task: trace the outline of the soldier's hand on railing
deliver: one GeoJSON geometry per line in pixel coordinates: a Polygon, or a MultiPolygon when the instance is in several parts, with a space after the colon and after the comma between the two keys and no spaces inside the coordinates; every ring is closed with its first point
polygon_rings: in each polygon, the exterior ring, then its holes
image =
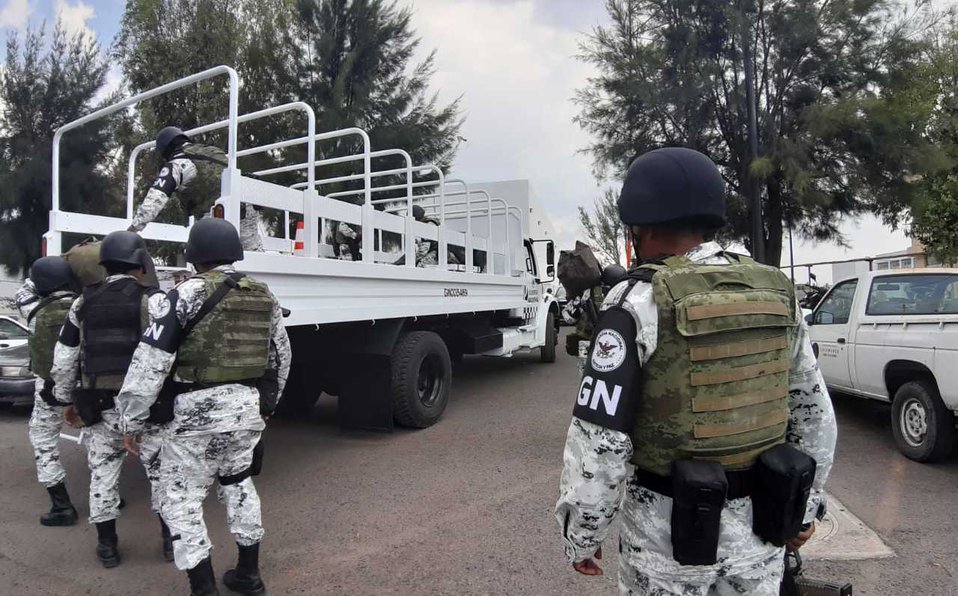
{"type": "Polygon", "coordinates": [[[602,560],[602,550],[601,547],[594,553],[594,558],[585,559],[584,561],[573,563],[573,568],[579,573],[585,575],[594,576],[603,575],[603,571],[594,560],[602,560]]]}

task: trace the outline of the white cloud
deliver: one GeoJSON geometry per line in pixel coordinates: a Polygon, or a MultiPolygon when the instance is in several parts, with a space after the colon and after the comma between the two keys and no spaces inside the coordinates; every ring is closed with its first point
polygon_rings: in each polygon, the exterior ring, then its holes
{"type": "Polygon", "coordinates": [[[53,12],[68,34],[72,35],[81,34],[91,40],[96,38],[95,34],[91,28],[86,23],[96,16],[94,7],[80,0],[74,3],[72,3],[67,0],[55,0],[53,8],[53,12]]]}
{"type": "MultiPolygon", "coordinates": [[[[574,59],[581,36],[571,29],[551,23],[541,17],[541,8],[532,0],[517,0],[507,4],[473,0],[414,0],[414,27],[422,38],[421,56],[436,48],[436,72],[431,85],[446,102],[462,95],[462,107],[467,119],[461,133],[467,140],[460,147],[452,173],[470,181],[481,181],[528,178],[534,190],[556,226],[561,248],[571,245],[579,231],[575,207],[591,203],[601,193],[591,172],[590,158],[576,152],[588,144],[590,138],[571,121],[577,110],[570,100],[577,88],[583,87],[593,68],[574,59]]],[[[582,29],[588,29],[592,23],[584,23],[582,29]]]]}
{"type": "Polygon", "coordinates": [[[0,10],[0,27],[6,28],[23,29],[27,24],[30,15],[32,14],[33,10],[28,0],[7,0],[0,10]]]}

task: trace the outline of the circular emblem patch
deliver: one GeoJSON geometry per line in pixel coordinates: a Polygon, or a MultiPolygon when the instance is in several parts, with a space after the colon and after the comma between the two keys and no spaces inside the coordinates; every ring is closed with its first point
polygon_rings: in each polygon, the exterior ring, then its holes
{"type": "Polygon", "coordinates": [[[165,298],[162,302],[157,305],[157,311],[154,316],[154,318],[159,319],[166,317],[170,311],[171,305],[169,299],[165,298]]]}
{"type": "Polygon", "coordinates": [[[624,362],[626,355],[626,344],[624,339],[621,334],[614,330],[610,329],[605,329],[600,332],[596,338],[591,358],[591,365],[593,369],[598,372],[607,372],[615,370],[624,362]]]}

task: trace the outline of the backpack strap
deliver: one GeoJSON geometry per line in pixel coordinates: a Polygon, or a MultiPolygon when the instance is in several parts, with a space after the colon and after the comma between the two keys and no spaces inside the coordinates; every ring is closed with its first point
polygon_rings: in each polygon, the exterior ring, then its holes
{"type": "Polygon", "coordinates": [[[185,338],[225,297],[229,291],[238,287],[238,282],[246,276],[242,273],[237,272],[228,274],[226,278],[206,300],[202,305],[196,315],[186,323],[182,329],[182,333],[181,337],[185,338]]]}
{"type": "Polygon", "coordinates": [[[71,293],[65,295],[55,296],[51,295],[41,299],[35,308],[27,315],[26,319],[28,324],[36,317],[43,308],[62,298],[75,296],[76,295],[71,293]]]}

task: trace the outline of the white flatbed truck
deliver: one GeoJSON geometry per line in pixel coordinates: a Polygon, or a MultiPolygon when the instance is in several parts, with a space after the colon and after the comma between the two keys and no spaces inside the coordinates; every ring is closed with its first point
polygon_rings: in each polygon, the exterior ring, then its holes
{"type": "MultiPolygon", "coordinates": [[[[555,251],[552,239],[528,238],[528,214],[485,191],[472,191],[466,182],[447,179],[438,166],[413,164],[408,153],[400,149],[373,150],[366,132],[358,128],[317,132],[312,107],[300,101],[239,115],[240,78],[230,66],[219,66],[136,95],[60,127],[53,138],[52,205],[49,229],[44,238],[46,255],[61,254],[64,234],[101,235],[128,227],[134,212],[137,157],[153,148],[154,142],[143,143],[129,153],[126,219],[61,210],[60,167],[60,142],[74,129],[156,97],[215,78],[229,80],[228,117],[184,132],[201,143],[203,133],[226,130],[228,164],[222,174],[221,195],[212,211],[239,227],[241,203],[281,211],[284,226],[264,240],[265,252],[247,252],[238,269],[268,284],[283,306],[291,311],[286,323],[293,347],[293,365],[281,406],[289,413],[311,409],[322,391],[339,397],[338,418],[342,428],[392,429],[394,423],[421,428],[435,424],[449,401],[452,362],[466,353],[505,357],[538,348],[542,362],[554,362],[558,311],[553,292],[555,251]],[[252,147],[238,147],[238,129],[243,123],[288,112],[301,112],[305,121],[305,135],[252,147]],[[361,228],[361,261],[336,259],[326,231],[341,221],[361,228]],[[245,157],[265,153],[276,156],[294,147],[305,148],[306,161],[245,173],[240,167],[245,157]],[[438,266],[416,267],[416,239],[437,242],[438,266]],[[295,254],[289,218],[302,219],[305,233],[302,254],[295,254]],[[346,139],[359,140],[357,152],[326,157],[327,149],[346,139]],[[422,205],[439,226],[416,221],[411,215],[413,203],[422,205]],[[322,177],[332,166],[354,165],[353,174],[322,177]],[[402,159],[405,167],[375,170],[383,158],[402,159]],[[398,239],[399,252],[383,252],[385,235],[398,239]],[[449,264],[449,247],[458,247],[466,263],[449,264]],[[283,175],[283,183],[269,181],[283,175]]],[[[175,225],[153,222],[141,234],[147,240],[186,243],[191,222],[175,225]]]]}

